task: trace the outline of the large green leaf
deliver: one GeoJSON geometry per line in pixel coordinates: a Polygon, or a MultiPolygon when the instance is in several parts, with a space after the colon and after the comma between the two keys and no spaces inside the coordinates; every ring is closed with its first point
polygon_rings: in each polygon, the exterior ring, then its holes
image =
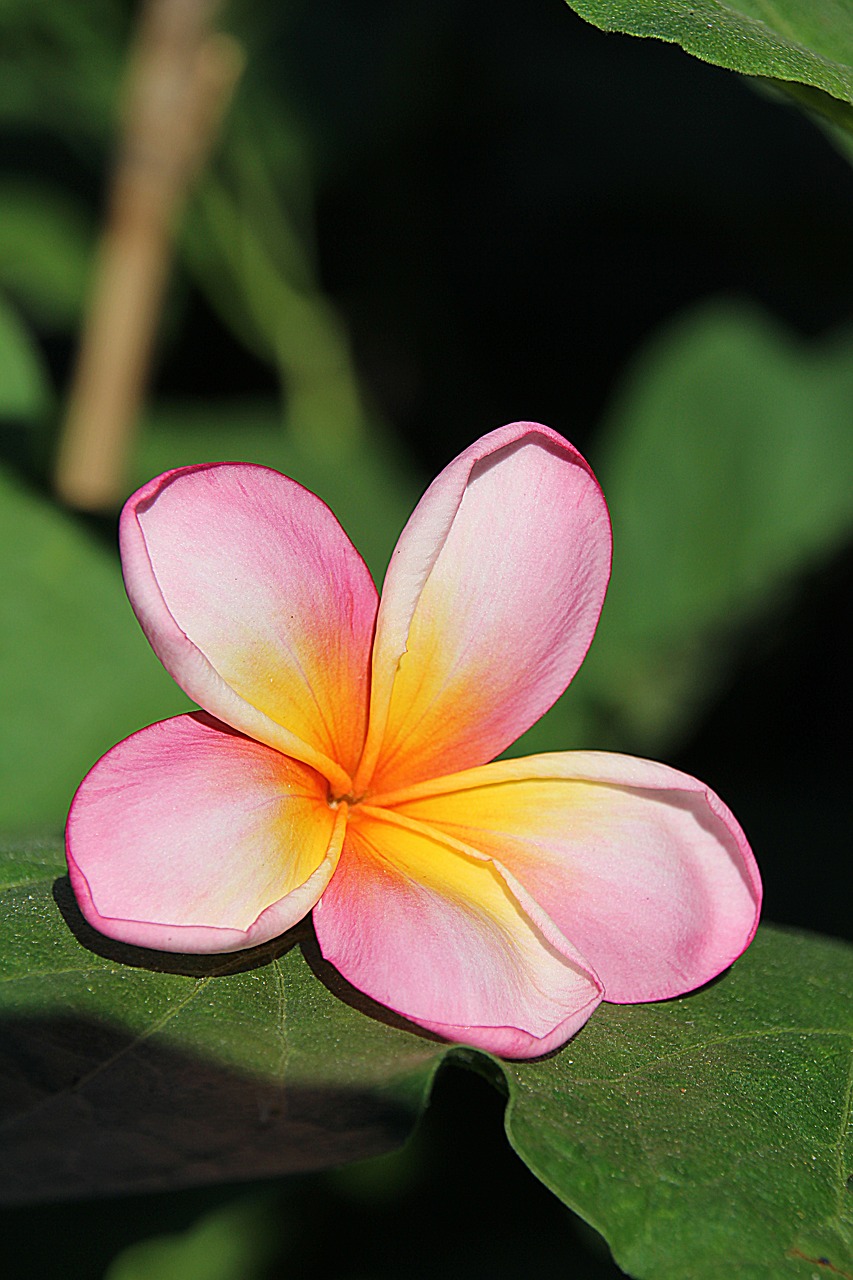
{"type": "Polygon", "coordinates": [[[676,320],[640,353],[613,399],[593,459],[611,510],[614,536],[614,574],[596,638],[578,677],[554,711],[521,742],[525,750],[578,743],[659,755],[689,726],[736,661],[744,631],[788,606],[805,575],[853,535],[853,434],[849,423],[853,398],[853,331],[843,330],[814,343],[796,339],[759,311],[730,302],[711,302],[676,320]]]}
{"type": "Polygon", "coordinates": [[[853,1196],[847,1186],[853,1160],[850,1102],[853,1073],[853,949],[837,943],[764,927],[747,955],[716,982],[690,997],[649,1006],[603,1006],[572,1043],[541,1062],[512,1064],[431,1040],[347,989],[319,958],[309,929],[242,956],[203,958],[163,956],[109,942],[88,930],[74,910],[56,845],[9,848],[2,858],[0,997],[0,1105],[4,1109],[0,1185],[5,1201],[98,1194],[315,1169],[380,1151],[404,1140],[426,1102],[437,1065],[448,1059],[480,1071],[508,1089],[507,1130],[514,1147],[542,1181],[607,1237],[619,1263],[633,1275],[664,1280],[809,1279],[823,1267],[843,1275],[853,1270],[853,1196]]]}
{"type": "MultiPolygon", "coordinates": [[[[844,0],[693,0],[688,4],[681,0],[567,0],[580,16],[605,30],[661,39],[681,45],[686,51],[702,59],[738,72],[809,86],[842,103],[853,104],[853,7],[844,0]]],[[[813,98],[808,105],[820,107],[842,122],[842,115],[813,98]]],[[[848,127],[853,123],[853,111],[844,113],[848,127]]]]}
{"type": "Polygon", "coordinates": [[[3,1150],[0,1196],[7,1203],[157,1189],[316,1169],[375,1154],[403,1141],[414,1122],[444,1051],[435,1041],[370,1019],[337,997],[313,975],[305,957],[324,967],[309,942],[300,950],[296,931],[271,945],[243,955],[208,958],[166,956],[111,944],[82,924],[64,879],[53,889],[63,858],[55,844],[18,849],[3,856],[1,990],[3,1030],[2,1066],[3,1150]]]}
{"type": "Polygon", "coordinates": [[[778,1280],[853,1273],[853,1119],[853,949],[841,943],[763,927],[749,952],[723,977],[700,992],[675,1001],[647,1006],[611,1007],[559,1055],[547,1062],[505,1068],[511,1082],[507,1127],[515,1149],[543,1181],[607,1237],[619,1265],[640,1280],[778,1280]]]}

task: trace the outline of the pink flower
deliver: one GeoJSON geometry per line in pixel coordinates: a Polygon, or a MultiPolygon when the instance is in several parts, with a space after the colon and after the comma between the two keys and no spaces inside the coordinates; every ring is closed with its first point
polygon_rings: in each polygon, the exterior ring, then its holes
{"type": "Polygon", "coordinates": [[[661,764],[603,752],[556,753],[488,763],[546,710],[573,678],[593,637],[610,573],[611,536],[606,503],[589,466],[571,445],[545,426],[518,422],[484,436],[449,465],[426,491],[397,543],[380,603],[368,570],[327,506],[295,482],[266,468],[238,463],[190,467],[164,474],[132,496],[119,530],[127,591],[144,631],[167,670],[204,710],[151,725],[114,747],[87,775],[73,801],[66,834],[70,876],[83,914],[103,934],[140,946],[187,952],[220,952],[250,947],[280,934],[312,910],[321,951],[355,987],[429,1030],[506,1056],[535,1056],[560,1045],[579,1029],[602,999],[623,1003],[673,998],[709,981],[745,950],[755,931],[762,891],[746,837],[725,805],[703,784],[661,764]]]}

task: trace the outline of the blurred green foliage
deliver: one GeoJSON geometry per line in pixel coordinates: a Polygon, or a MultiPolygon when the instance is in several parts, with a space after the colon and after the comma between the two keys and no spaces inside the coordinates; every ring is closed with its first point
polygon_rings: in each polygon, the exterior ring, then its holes
{"type": "Polygon", "coordinates": [[[104,1280],[263,1280],[268,1265],[280,1245],[270,1211],[270,1196],[259,1195],[252,1197],[242,1197],[220,1209],[206,1214],[184,1233],[153,1238],[128,1247],[107,1270],[104,1280]]]}
{"type": "Polygon", "coordinates": [[[599,476],[610,504],[614,533],[614,568],[610,592],[586,674],[585,697],[623,744],[650,755],[671,749],[727,680],[746,637],[785,614],[805,576],[853,535],[853,330],[834,331],[819,342],[802,342],[755,309],[729,302],[709,304],[674,322],[640,352],[615,395],[599,436],[599,476]]]}

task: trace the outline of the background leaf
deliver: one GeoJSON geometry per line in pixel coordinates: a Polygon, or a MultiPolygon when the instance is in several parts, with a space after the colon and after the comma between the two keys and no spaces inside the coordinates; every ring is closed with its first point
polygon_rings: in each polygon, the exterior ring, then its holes
{"type": "Polygon", "coordinates": [[[742,73],[808,84],[847,104],[853,104],[853,11],[844,0],[730,0],[694,0],[689,6],[673,0],[568,0],[573,10],[602,29],[674,42],[701,59],[742,73]]]}
{"type": "Polygon", "coordinates": [[[0,744],[0,768],[4,781],[0,801],[0,830],[55,830],[61,826],[74,789],[95,760],[116,741],[145,724],[186,708],[190,704],[153,657],[124,597],[117,559],[87,528],[0,469],[0,677],[4,690],[4,721],[0,744]]]}
{"type": "Polygon", "coordinates": [[[853,331],[844,328],[818,341],[803,342],[756,309],[726,301],[713,301],[672,323],[640,352],[616,392],[601,430],[595,465],[613,516],[614,571],[597,636],[579,675],[557,707],[511,753],[583,742],[655,755],[670,749],[731,672],[746,631],[787,608],[808,570],[845,543],[853,530],[853,435],[849,426],[853,397],[853,331]]]}
{"type": "Polygon", "coordinates": [[[271,1227],[269,1198],[261,1194],[242,1198],[204,1216],[187,1231],[158,1237],[140,1242],[124,1251],[108,1270],[104,1280],[238,1280],[263,1280],[275,1251],[276,1239],[271,1227]]]}
{"type": "Polygon", "coordinates": [[[0,283],[34,319],[50,330],[78,322],[89,277],[94,235],[81,205],[57,189],[39,184],[7,181],[0,184],[0,283]]]}
{"type": "Polygon", "coordinates": [[[48,372],[34,338],[14,307],[0,294],[0,420],[30,421],[44,414],[53,399],[48,372]]]}
{"type": "Polygon", "coordinates": [[[850,1095],[853,1072],[853,948],[764,926],[747,955],[708,988],[682,999],[647,1006],[603,1006],[568,1047],[538,1063],[512,1064],[434,1041],[355,995],[345,1003],[346,985],[319,959],[310,933],[297,933],[253,953],[227,957],[168,957],[110,943],[81,924],[68,891],[56,845],[8,848],[2,858],[2,1100],[5,1109],[0,1184],[6,1202],[135,1190],[322,1168],[400,1144],[426,1103],[436,1069],[444,1059],[476,1069],[508,1090],[507,1130],[516,1151],[544,1183],[606,1236],[620,1264],[642,1280],[719,1280],[734,1274],[752,1280],[810,1277],[814,1259],[825,1256],[842,1275],[853,1259],[853,1198],[845,1184],[853,1166],[850,1095]]]}

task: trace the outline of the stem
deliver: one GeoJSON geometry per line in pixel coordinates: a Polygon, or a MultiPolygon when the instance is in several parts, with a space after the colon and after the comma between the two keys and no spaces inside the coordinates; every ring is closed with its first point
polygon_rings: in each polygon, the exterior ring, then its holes
{"type": "Polygon", "coordinates": [[[93,294],[70,391],[68,409],[60,440],[55,480],[60,497],[73,506],[94,510],[113,507],[122,496],[134,427],[149,368],[155,332],[173,252],[174,224],[190,183],[206,157],[243,65],[242,54],[233,39],[209,31],[217,0],[148,0],[141,18],[130,67],[124,124],[112,181],[93,294]]]}

